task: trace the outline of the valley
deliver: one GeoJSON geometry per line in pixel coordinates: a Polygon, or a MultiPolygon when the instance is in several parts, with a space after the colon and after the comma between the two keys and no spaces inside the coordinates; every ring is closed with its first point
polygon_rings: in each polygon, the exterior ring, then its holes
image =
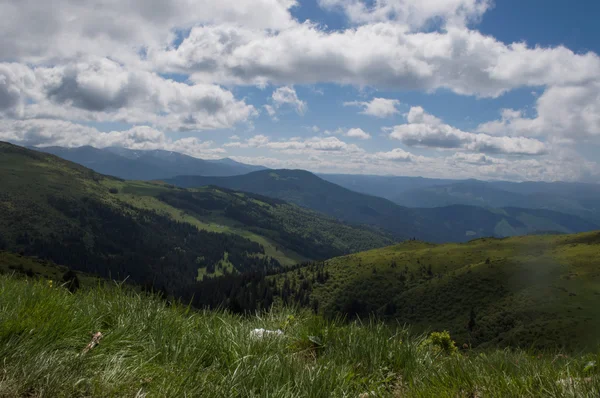
{"type": "Polygon", "coordinates": [[[199,276],[274,267],[386,245],[394,242],[387,236],[371,229],[344,225],[332,219],[281,201],[218,189],[182,190],[168,185],[145,182],[131,182],[105,176],[59,158],[8,144],[0,144],[0,172],[3,190],[0,194],[0,247],[41,257],[79,270],[117,279],[130,278],[137,283],[148,284],[175,293],[194,283],[199,276]]]}
{"type": "Polygon", "coordinates": [[[536,233],[572,233],[600,229],[597,223],[580,217],[543,209],[531,209],[511,207],[497,208],[458,204],[446,205],[442,207],[408,207],[400,206],[387,199],[352,191],[327,181],[309,172],[301,170],[263,170],[240,176],[221,177],[181,176],[164,181],[185,188],[207,186],[215,186],[259,194],[284,200],[328,215],[348,223],[368,225],[378,228],[391,234],[398,240],[414,238],[432,242],[465,242],[476,238],[493,236],[502,237],[536,233]]]}
{"type": "MultiPolygon", "coordinates": [[[[404,208],[389,200],[348,190],[302,170],[261,170],[230,177],[185,176],[153,181],[127,180],[105,175],[55,156],[6,143],[0,145],[0,295],[13,303],[10,311],[0,312],[0,341],[7,342],[0,355],[11,366],[5,377],[15,386],[1,387],[22,395],[21,385],[39,389],[39,382],[10,373],[18,369],[36,374],[32,367],[46,333],[21,334],[33,322],[51,333],[61,347],[45,357],[46,363],[66,364],[64,354],[80,349],[85,339],[83,330],[100,330],[108,336],[97,352],[111,349],[153,364],[131,372],[132,378],[150,374],[155,381],[166,380],[163,366],[191,369],[210,368],[216,372],[202,382],[215,393],[228,391],[233,366],[214,363],[220,349],[239,362],[258,354],[308,360],[321,376],[309,372],[299,380],[296,360],[282,360],[278,383],[300,380],[319,397],[334,384],[342,391],[375,391],[384,396],[464,391],[467,382],[487,380],[498,365],[519,361],[549,374],[540,385],[550,391],[556,380],[566,377],[561,360],[532,358],[531,353],[555,353],[556,359],[575,355],[569,363],[584,377],[595,371],[587,354],[598,346],[598,318],[600,231],[596,224],[576,216],[544,209],[500,208],[455,204],[443,207],[404,208]],[[147,344],[138,334],[140,324],[152,336],[186,353],[157,362],[156,356],[172,355],[147,344]],[[247,340],[254,327],[278,330],[282,340],[259,342],[247,340]],[[419,366],[444,372],[468,369],[470,376],[422,379],[419,366]],[[209,352],[199,352],[196,328],[223,336],[220,343],[211,340],[209,352]],[[349,369],[343,364],[359,359],[369,358],[371,365],[349,369]],[[120,336],[139,345],[134,351],[121,347],[120,336]],[[37,314],[78,314],[69,319],[37,314]],[[97,323],[83,313],[92,313],[104,320],[97,323]],[[124,317],[134,323],[113,322],[114,317],[124,317]],[[422,364],[408,368],[406,360],[422,364]]],[[[71,370],[63,378],[42,366],[39,371],[63,381],[46,385],[43,391],[57,391],[61,383],[72,383],[72,393],[97,394],[99,390],[125,395],[133,388],[169,395],[177,391],[196,391],[184,380],[174,383],[123,380],[110,386],[103,383],[107,376],[93,364],[89,369],[71,370]]],[[[494,390],[516,395],[532,392],[524,385],[540,375],[514,367],[506,383],[494,385],[494,390]]],[[[260,361],[249,364],[247,378],[235,388],[270,389],[255,380],[257,367],[274,379],[272,364],[260,361]]],[[[586,393],[596,387],[581,384],[576,391],[586,393]]],[[[285,390],[285,394],[295,394],[295,386],[285,390]]]]}

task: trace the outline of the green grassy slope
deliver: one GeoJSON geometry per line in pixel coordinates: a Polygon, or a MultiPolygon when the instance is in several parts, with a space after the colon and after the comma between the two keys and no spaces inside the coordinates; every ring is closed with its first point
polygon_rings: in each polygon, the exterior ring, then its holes
{"type": "Polygon", "coordinates": [[[392,241],[385,236],[367,229],[345,226],[336,221],[288,204],[217,189],[207,189],[191,192],[162,184],[121,180],[101,175],[83,167],[57,157],[0,142],[0,249],[21,250],[30,255],[38,255],[81,270],[115,278],[130,276],[140,283],[166,280],[170,291],[177,288],[181,281],[197,278],[199,268],[212,273],[224,272],[215,268],[220,266],[241,271],[258,267],[293,264],[306,259],[324,257],[388,244],[392,241]],[[297,220],[295,224],[287,223],[288,219],[297,220]]]}
{"type": "MultiPolygon", "coordinates": [[[[0,251],[0,274],[19,276],[24,276],[36,278],[42,278],[53,281],[60,285],[64,282],[63,277],[69,271],[68,267],[55,264],[51,262],[36,258],[24,256],[20,254],[3,251],[0,251]]],[[[92,275],[79,272],[74,272],[82,286],[95,286],[103,280],[92,275]]]]}
{"type": "Polygon", "coordinates": [[[23,280],[0,275],[0,397],[268,397],[493,397],[593,397],[600,393],[600,379],[597,364],[600,356],[595,353],[570,357],[555,351],[537,355],[517,350],[460,351],[452,354],[444,352],[435,343],[399,327],[390,327],[377,322],[344,324],[330,322],[306,313],[281,310],[245,317],[212,311],[197,312],[176,304],[172,305],[156,297],[108,286],[80,290],[73,294],[60,287],[50,287],[46,281],[23,280]],[[283,329],[283,336],[263,339],[252,338],[251,331],[256,328],[283,329]],[[83,355],[83,350],[97,331],[104,335],[99,344],[83,355]]]}
{"type": "Polygon", "coordinates": [[[400,206],[386,199],[352,191],[320,178],[309,172],[301,170],[264,170],[241,176],[221,177],[181,176],[166,180],[181,187],[195,187],[211,185],[255,193],[285,200],[323,213],[349,223],[370,225],[389,232],[399,239],[416,238],[432,242],[463,242],[474,238],[490,236],[510,236],[549,231],[568,233],[583,232],[600,228],[597,224],[572,215],[566,215],[552,211],[519,209],[488,209],[478,206],[457,205],[435,208],[409,208],[400,206]]]}
{"type": "Polygon", "coordinates": [[[468,343],[476,346],[499,345],[547,347],[562,346],[572,348],[593,347],[600,342],[597,332],[600,328],[600,231],[573,235],[528,236],[502,239],[480,239],[464,244],[434,245],[415,241],[328,260],[324,266],[317,264],[274,276],[281,296],[284,283],[290,286],[286,295],[292,297],[308,295],[304,302],[317,303],[320,311],[329,316],[342,313],[352,316],[367,317],[370,313],[421,329],[449,329],[460,343],[468,343]],[[475,323],[469,327],[471,317],[475,323]]]}

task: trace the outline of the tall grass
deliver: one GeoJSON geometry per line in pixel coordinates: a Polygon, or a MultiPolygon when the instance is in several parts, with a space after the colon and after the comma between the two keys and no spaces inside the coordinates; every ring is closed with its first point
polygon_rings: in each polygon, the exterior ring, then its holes
{"type": "Polygon", "coordinates": [[[600,381],[593,361],[600,360],[597,354],[566,356],[548,353],[535,357],[523,351],[506,350],[479,352],[464,350],[455,355],[446,354],[426,344],[426,336],[412,335],[406,328],[386,326],[375,321],[354,322],[328,321],[304,311],[281,309],[246,317],[217,311],[196,311],[180,304],[171,304],[154,296],[137,293],[118,286],[99,286],[72,294],[60,286],[50,286],[49,281],[20,279],[0,275],[0,397],[74,397],[82,396],[115,397],[356,397],[360,396],[437,397],[521,397],[552,396],[591,397],[600,395],[600,381]],[[283,329],[284,337],[253,338],[250,333],[254,328],[283,329]],[[83,355],[83,350],[97,330],[105,335],[99,345],[83,355]]]}

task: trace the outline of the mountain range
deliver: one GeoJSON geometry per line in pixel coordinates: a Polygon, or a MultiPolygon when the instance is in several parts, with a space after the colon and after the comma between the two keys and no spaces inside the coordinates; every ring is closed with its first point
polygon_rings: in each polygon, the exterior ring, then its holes
{"type": "MultiPolygon", "coordinates": [[[[307,307],[329,319],[342,315],[351,319],[372,316],[408,324],[417,330],[449,330],[459,343],[477,347],[509,345],[542,348],[561,346],[576,349],[597,343],[596,297],[600,293],[596,268],[600,236],[597,231],[568,235],[548,234],[497,239],[483,236],[503,237],[541,232],[576,232],[600,229],[598,225],[576,216],[543,209],[502,208],[462,205],[428,208],[406,208],[383,198],[354,192],[303,170],[259,170],[240,176],[218,177],[187,176],[159,181],[130,181],[108,176],[53,155],[0,142],[0,271],[58,279],[65,268],[76,270],[86,285],[97,283],[97,278],[124,279],[144,290],[153,290],[199,307],[224,307],[234,312],[255,311],[271,307],[275,303],[307,307]],[[463,242],[438,245],[430,242],[463,242]]],[[[529,194],[526,187],[517,185],[521,194],[529,194]]]]}
{"type": "MultiPolygon", "coordinates": [[[[600,184],[558,182],[521,182],[438,179],[415,177],[338,174],[317,174],[322,179],[353,191],[383,198],[405,207],[440,207],[456,205],[477,206],[487,208],[497,208],[512,207],[530,209],[550,210],[578,216],[596,223],[600,223],[600,184]]],[[[267,169],[261,166],[247,165],[228,158],[213,160],[205,160],[170,151],[156,150],[134,150],[117,147],[111,147],[100,149],[88,146],[76,148],[50,147],[32,149],[51,153],[89,168],[97,172],[125,179],[146,180],[158,180],[190,175],[203,176],[236,176],[267,169]]]]}
{"type": "Polygon", "coordinates": [[[127,278],[138,284],[147,284],[173,293],[181,292],[204,276],[272,269],[314,259],[323,259],[342,254],[388,245],[394,242],[388,235],[365,227],[347,225],[321,214],[271,198],[214,188],[187,190],[150,182],[128,181],[100,174],[56,156],[0,142],[0,248],[50,260],[58,264],[103,277],[127,278]]]}
{"type": "Polygon", "coordinates": [[[337,175],[319,174],[321,178],[357,192],[367,193],[388,199],[400,205],[410,207],[435,207],[455,205],[463,205],[487,207],[513,207],[551,210],[575,215],[596,222],[600,222],[600,184],[568,182],[518,182],[496,181],[427,179],[418,177],[367,176],[363,175],[337,175]]]}
{"type": "Polygon", "coordinates": [[[432,242],[460,242],[487,236],[496,236],[501,237],[543,232],[573,233],[598,229],[598,224],[576,216],[543,209],[528,209],[512,207],[498,208],[487,208],[480,206],[458,205],[430,208],[408,208],[383,198],[353,191],[325,180],[309,172],[301,170],[263,170],[239,176],[221,177],[181,176],[165,180],[166,182],[185,188],[207,186],[215,186],[263,195],[280,199],[326,214],[348,223],[369,225],[390,233],[398,240],[416,238],[432,242]]]}
{"type": "Polygon", "coordinates": [[[101,173],[126,179],[147,180],[160,180],[184,187],[195,187],[211,185],[278,198],[327,215],[347,223],[368,225],[401,240],[415,237],[433,242],[462,241],[484,236],[509,236],[539,232],[553,232],[570,233],[595,229],[600,223],[600,186],[591,184],[526,182],[518,183],[495,181],[429,179],[416,177],[345,175],[317,175],[301,170],[269,170],[259,166],[246,165],[230,159],[204,160],[174,152],[158,150],[135,150],[113,147],[99,149],[87,146],[76,148],[49,147],[35,149],[55,154],[101,173]]]}
{"type": "Polygon", "coordinates": [[[72,148],[58,147],[43,147],[29,148],[55,155],[67,160],[80,164],[102,174],[108,175],[131,180],[152,180],[172,177],[187,174],[217,176],[228,176],[244,174],[250,172],[265,169],[264,167],[243,164],[228,158],[213,160],[205,160],[175,152],[160,150],[134,150],[117,147],[110,147],[101,149],[89,146],[72,148]]]}

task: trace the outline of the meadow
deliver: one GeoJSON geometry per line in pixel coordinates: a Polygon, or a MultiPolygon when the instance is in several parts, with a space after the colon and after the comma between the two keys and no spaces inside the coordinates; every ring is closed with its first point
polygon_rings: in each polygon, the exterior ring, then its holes
{"type": "Polygon", "coordinates": [[[600,393],[597,352],[588,354],[510,349],[475,350],[468,347],[456,347],[447,334],[417,334],[400,325],[386,324],[373,320],[326,320],[307,311],[276,307],[261,313],[236,315],[223,311],[197,311],[181,303],[171,302],[150,294],[136,292],[113,282],[80,289],[73,294],[54,280],[3,275],[0,279],[0,397],[196,397],[433,397],[594,397],[600,393]],[[281,335],[256,336],[253,331],[259,328],[282,331],[281,335]],[[103,336],[98,345],[84,352],[96,332],[103,336]]]}

